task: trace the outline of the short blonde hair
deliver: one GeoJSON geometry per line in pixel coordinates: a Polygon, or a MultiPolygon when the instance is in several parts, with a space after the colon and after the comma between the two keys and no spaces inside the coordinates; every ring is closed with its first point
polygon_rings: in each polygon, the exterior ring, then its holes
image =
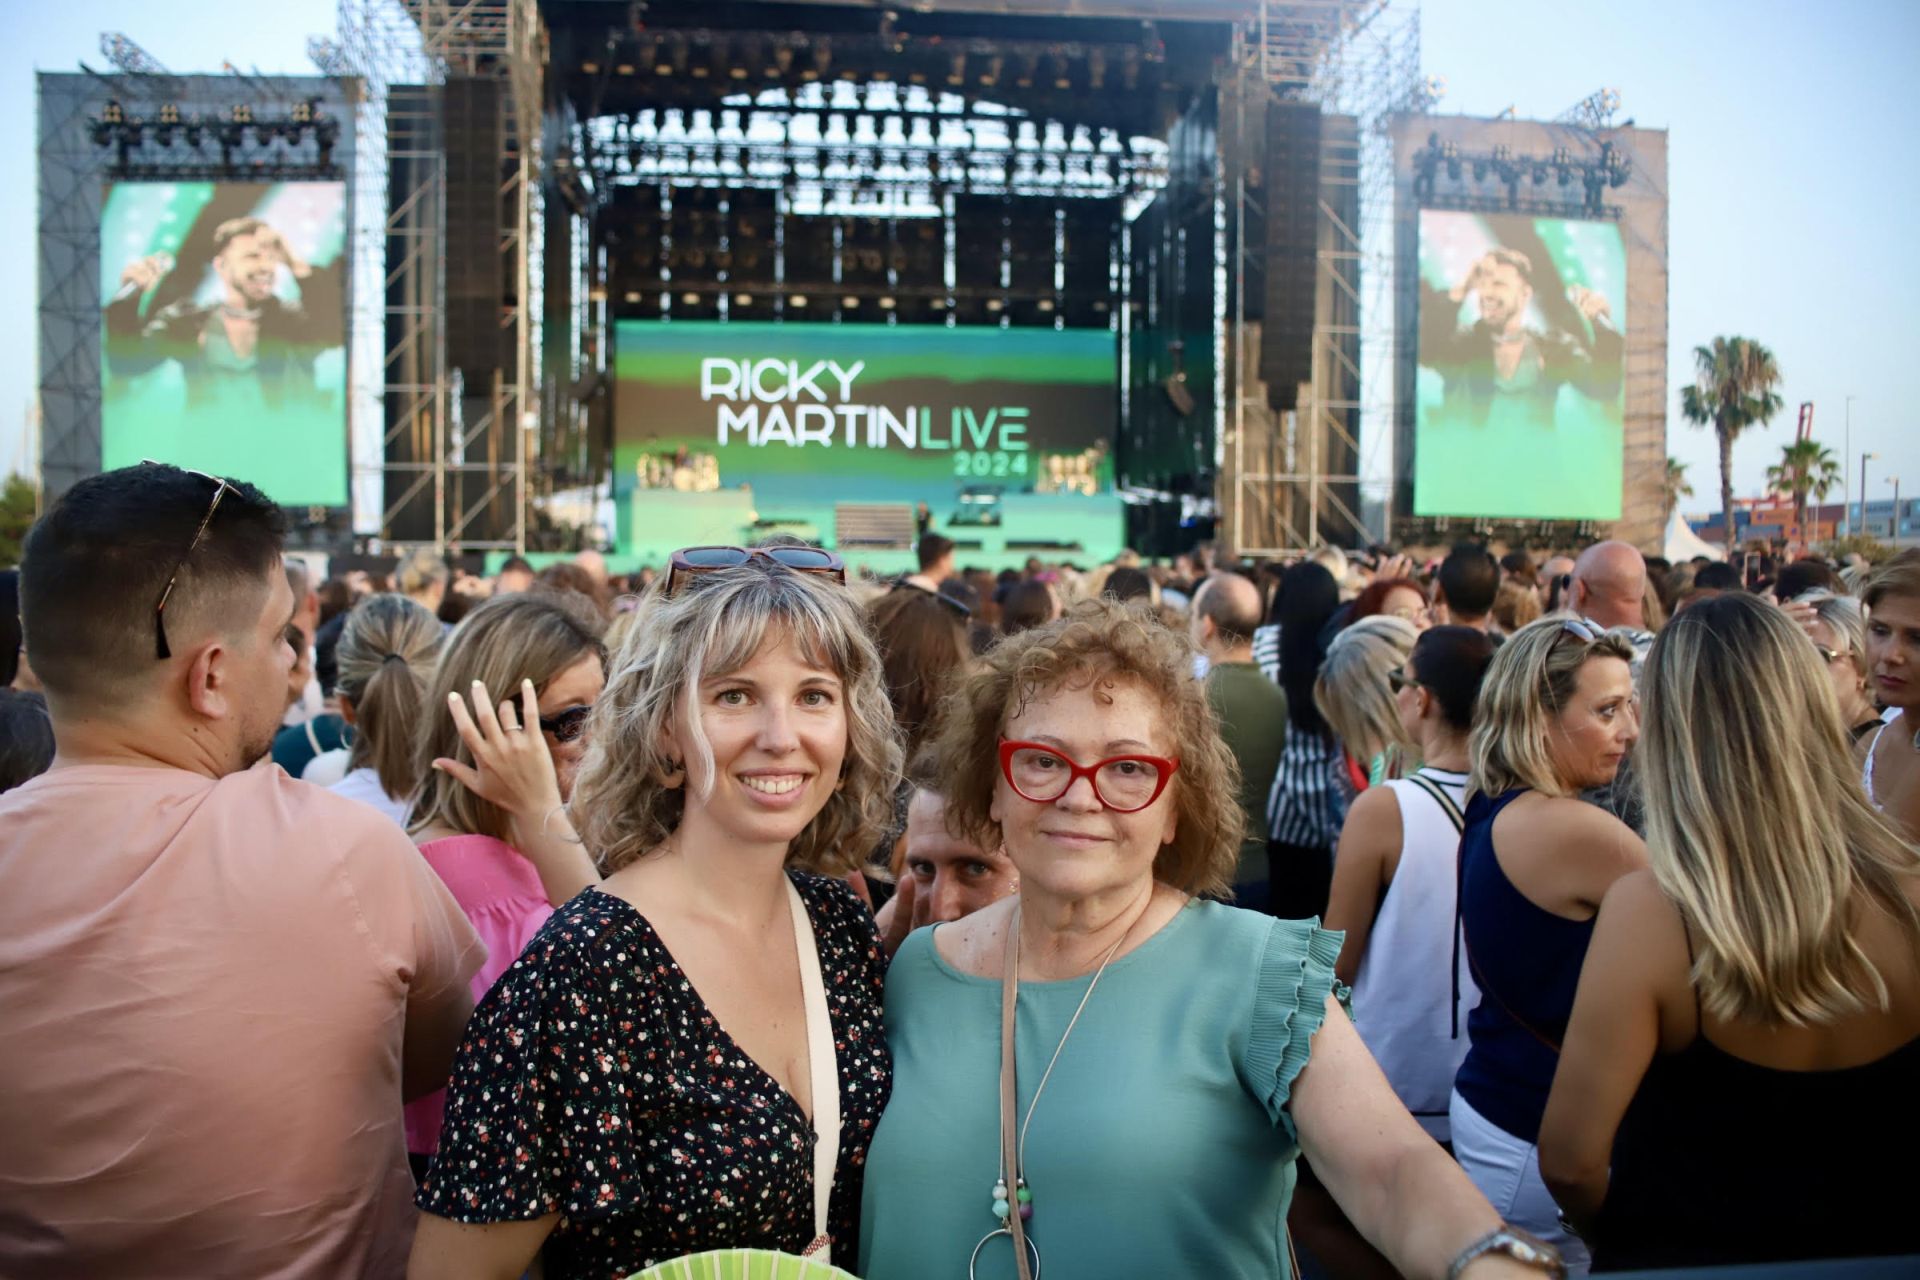
{"type": "Polygon", "coordinates": [[[1826,624],[1844,647],[1856,671],[1864,679],[1870,674],[1865,645],[1865,621],[1860,600],[1855,597],[1815,589],[1797,597],[1794,603],[1812,605],[1816,619],[1826,624]]]}
{"type": "Polygon", "coordinates": [[[1171,753],[1180,763],[1166,795],[1176,807],[1176,838],[1160,850],[1153,867],[1156,879],[1190,894],[1223,894],[1230,891],[1246,821],[1239,801],[1239,769],[1223,739],[1202,682],[1193,678],[1193,650],[1186,636],[1164,625],[1145,606],[1098,598],[1080,601],[1054,622],[1005,638],[954,688],[943,706],[935,746],[947,779],[948,823],[954,834],[990,849],[1001,843],[1001,832],[990,814],[999,780],[998,744],[1008,723],[1028,702],[1058,690],[1108,680],[1134,683],[1156,699],[1173,738],[1171,753]]]}
{"type": "Polygon", "coordinates": [[[1589,642],[1573,629],[1593,627],[1565,612],[1546,616],[1514,633],[1495,653],[1479,693],[1469,745],[1469,793],[1496,796],[1515,788],[1527,788],[1556,797],[1571,793],[1554,768],[1551,749],[1552,721],[1572,699],[1580,671],[1592,657],[1615,657],[1631,665],[1636,653],[1623,634],[1608,630],[1589,642]]]}
{"type": "Polygon", "coordinates": [[[674,596],[652,598],[613,658],[606,688],[593,714],[591,742],[578,774],[569,808],[576,829],[604,872],[610,873],[650,853],[679,826],[692,777],[712,779],[714,762],[695,715],[695,694],[702,681],[744,668],[772,637],[785,636],[811,662],[841,679],[849,737],[841,785],[791,845],[787,865],[837,877],[859,869],[893,820],[893,798],[901,777],[902,755],[876,651],[857,608],[845,587],[756,558],[743,565],[695,578],[674,596]],[[671,730],[694,760],[670,760],[664,743],[671,730]],[[666,783],[684,765],[687,786],[666,783]]]}
{"type": "Polygon", "coordinates": [[[1646,710],[1639,760],[1647,799],[1647,842],[1654,875],[1700,941],[1693,974],[1705,1010],[1719,1018],[1798,1026],[1826,1024],[1873,1007],[1889,1008],[1888,985],[1854,937],[1861,909],[1893,917],[1909,938],[1920,936],[1920,916],[1902,886],[1920,870],[1920,857],[1867,801],[1828,678],[1804,634],[1778,608],[1744,593],[1729,593],[1693,605],[1674,619],[1653,646],[1644,675],[1646,710]]]}
{"type": "Polygon", "coordinates": [[[1358,621],[1337,634],[1327,652],[1314,685],[1314,705],[1351,754],[1363,762],[1391,747],[1410,747],[1394,703],[1388,673],[1406,663],[1419,634],[1411,622],[1395,616],[1376,614],[1358,621]]]}
{"type": "Polygon", "coordinates": [[[1882,599],[1891,596],[1904,596],[1920,598],[1920,548],[1908,548],[1872,570],[1861,593],[1862,601],[1869,611],[1882,599]]]}

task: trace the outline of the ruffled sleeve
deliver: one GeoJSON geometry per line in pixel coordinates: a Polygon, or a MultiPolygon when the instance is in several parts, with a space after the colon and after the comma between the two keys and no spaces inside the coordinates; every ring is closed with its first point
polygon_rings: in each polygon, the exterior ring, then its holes
{"type": "Polygon", "coordinates": [[[1270,925],[1259,968],[1245,1063],[1246,1079],[1267,1110],[1271,1120],[1282,1127],[1291,1141],[1298,1139],[1288,1107],[1292,1085],[1309,1059],[1311,1037],[1324,1021],[1326,996],[1333,994],[1345,1007],[1349,989],[1335,977],[1334,966],[1345,934],[1320,928],[1317,921],[1273,920],[1270,925]]]}

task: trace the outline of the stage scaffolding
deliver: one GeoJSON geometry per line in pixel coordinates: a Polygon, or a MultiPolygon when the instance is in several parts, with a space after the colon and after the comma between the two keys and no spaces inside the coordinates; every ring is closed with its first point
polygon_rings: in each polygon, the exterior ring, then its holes
{"type": "MultiPolygon", "coordinates": [[[[1269,99],[1317,104],[1323,113],[1316,226],[1311,374],[1291,411],[1274,411],[1255,373],[1260,340],[1246,319],[1242,285],[1250,274],[1262,276],[1263,243],[1236,232],[1231,417],[1220,488],[1230,544],[1243,555],[1280,556],[1327,545],[1360,545],[1385,536],[1367,520],[1368,499],[1388,507],[1392,485],[1379,477],[1381,451],[1395,437],[1395,370],[1403,337],[1395,330],[1396,237],[1391,117],[1429,105],[1428,88],[1420,73],[1418,0],[1261,0],[1257,13],[1237,40],[1234,89],[1239,111],[1264,110],[1269,99]]],[[[1240,231],[1260,212],[1243,176],[1249,157],[1238,162],[1231,219],[1240,231]]]]}
{"type": "Polygon", "coordinates": [[[314,49],[315,60],[359,77],[355,187],[352,395],[354,529],[387,543],[428,541],[440,551],[526,550],[539,445],[537,402],[540,331],[542,222],[539,187],[545,35],[534,0],[339,0],[339,43],[314,49]],[[485,408],[476,420],[460,410],[477,399],[447,362],[447,160],[443,97],[449,77],[496,79],[501,87],[497,245],[509,272],[498,314],[500,329],[511,336],[512,360],[480,395],[485,408]]]}

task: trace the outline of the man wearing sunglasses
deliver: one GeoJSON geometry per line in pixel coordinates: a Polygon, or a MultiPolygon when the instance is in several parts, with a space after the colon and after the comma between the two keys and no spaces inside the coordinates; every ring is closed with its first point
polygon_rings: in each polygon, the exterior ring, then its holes
{"type": "Polygon", "coordinates": [[[0,1159],[0,1197],[10,1227],[0,1234],[0,1275],[76,1275],[400,1275],[413,1222],[399,1103],[442,1085],[471,1003],[466,982],[484,951],[453,899],[400,831],[372,809],[293,780],[264,758],[284,707],[293,654],[284,635],[296,607],[282,564],[283,515],[252,485],[152,463],[95,476],[71,487],[28,535],[20,578],[26,641],[44,685],[59,748],[53,769],[0,799],[0,1159]]]}

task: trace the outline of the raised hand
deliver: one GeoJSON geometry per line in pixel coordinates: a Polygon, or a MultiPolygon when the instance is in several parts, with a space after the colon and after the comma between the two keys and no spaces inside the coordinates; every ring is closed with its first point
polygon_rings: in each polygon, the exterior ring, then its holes
{"type": "Polygon", "coordinates": [[[532,681],[523,681],[519,706],[510,700],[499,702],[497,710],[485,685],[476,680],[471,689],[472,709],[458,692],[448,695],[449,712],[475,763],[471,766],[449,758],[436,758],[431,766],[454,778],[476,795],[519,819],[540,823],[563,803],[555,767],[544,735],[538,730],[538,700],[532,681]]]}
{"type": "Polygon", "coordinates": [[[1572,285],[1567,290],[1568,299],[1590,323],[1605,320],[1610,321],[1610,305],[1605,297],[1597,292],[1581,285],[1572,285]]]}
{"type": "Polygon", "coordinates": [[[128,265],[122,272],[121,283],[134,285],[142,292],[150,289],[174,267],[173,255],[162,252],[149,255],[128,265]]]}

